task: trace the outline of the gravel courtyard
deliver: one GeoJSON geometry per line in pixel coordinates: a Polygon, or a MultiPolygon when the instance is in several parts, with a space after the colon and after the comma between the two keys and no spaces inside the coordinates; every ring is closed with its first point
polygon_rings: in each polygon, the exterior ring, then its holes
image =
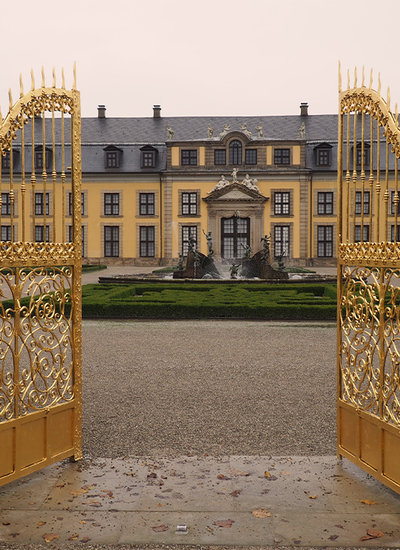
{"type": "Polygon", "coordinates": [[[84,453],[86,457],[161,456],[173,457],[188,454],[217,456],[234,454],[315,455],[335,454],[336,325],[216,320],[211,321],[84,321],[83,326],[83,423],[84,453]]]}

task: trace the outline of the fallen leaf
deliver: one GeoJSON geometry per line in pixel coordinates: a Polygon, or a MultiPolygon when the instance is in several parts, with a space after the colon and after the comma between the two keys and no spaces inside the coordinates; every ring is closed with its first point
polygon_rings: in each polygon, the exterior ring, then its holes
{"type": "Polygon", "coordinates": [[[79,535],[78,534],[74,534],[66,540],[71,541],[73,541],[78,539],[79,537],[79,535]]]}
{"type": "Polygon", "coordinates": [[[217,479],[222,480],[229,480],[231,479],[223,474],[219,474],[217,477],[217,479]]]}
{"type": "Polygon", "coordinates": [[[234,490],[233,492],[229,493],[232,497],[238,497],[240,495],[241,491],[242,490],[234,490]]]}
{"type": "Polygon", "coordinates": [[[384,533],[381,531],[374,529],[368,529],[367,531],[367,535],[364,536],[360,538],[360,541],[364,541],[373,539],[378,538],[380,538],[384,536],[384,533]]]}
{"type": "Polygon", "coordinates": [[[268,510],[260,508],[261,509],[257,509],[253,510],[252,515],[257,518],[264,518],[271,517],[272,515],[268,510]]]}
{"type": "Polygon", "coordinates": [[[39,527],[44,525],[47,523],[44,521],[40,521],[37,523],[37,527],[38,525],[39,527]]]}
{"type": "Polygon", "coordinates": [[[101,507],[101,502],[96,500],[91,499],[86,501],[87,503],[88,504],[93,507],[101,507]]]}
{"type": "Polygon", "coordinates": [[[66,484],[64,483],[59,483],[61,484],[57,484],[56,487],[60,488],[65,487],[66,484]]]}
{"type": "Polygon", "coordinates": [[[10,525],[10,522],[5,521],[3,522],[2,523],[3,526],[7,526],[10,525]]]}
{"type": "Polygon", "coordinates": [[[384,536],[384,533],[381,531],[374,529],[368,529],[367,532],[367,534],[375,538],[380,538],[384,536]]]}
{"type": "Polygon", "coordinates": [[[151,473],[147,475],[147,479],[155,479],[157,478],[157,474],[154,472],[152,473],[151,473]]]}
{"type": "Polygon", "coordinates": [[[50,533],[46,533],[48,534],[44,534],[42,538],[46,541],[44,542],[51,542],[59,538],[59,536],[58,534],[50,533]]]}
{"type": "Polygon", "coordinates": [[[162,524],[160,525],[151,527],[154,532],[163,532],[168,530],[169,529],[167,525],[162,524]]]}
{"type": "Polygon", "coordinates": [[[312,499],[317,499],[318,497],[318,495],[309,495],[309,498],[312,499]]]}
{"type": "Polygon", "coordinates": [[[86,536],[84,537],[80,540],[80,542],[85,543],[89,541],[90,539],[90,538],[86,536]]]}
{"type": "Polygon", "coordinates": [[[80,520],[79,523],[81,524],[85,524],[88,522],[84,520],[80,520]]]}
{"type": "Polygon", "coordinates": [[[367,499],[363,499],[361,500],[360,501],[360,502],[366,505],[374,505],[378,504],[377,502],[372,500],[367,499]]]}
{"type": "Polygon", "coordinates": [[[328,538],[333,541],[337,539],[338,537],[338,535],[330,535],[328,538]]]}
{"type": "Polygon", "coordinates": [[[214,522],[213,524],[219,527],[224,528],[230,528],[234,522],[234,520],[229,519],[227,520],[222,520],[214,522]]]}
{"type": "Polygon", "coordinates": [[[271,476],[270,472],[266,471],[264,473],[264,477],[267,478],[271,477],[271,476]]]}
{"type": "Polygon", "coordinates": [[[82,488],[75,490],[71,490],[70,493],[71,495],[76,496],[82,495],[88,493],[88,489],[83,487],[82,488]]]}
{"type": "Polygon", "coordinates": [[[136,475],[136,473],[132,472],[128,472],[130,473],[126,473],[125,475],[135,477],[136,475]]]}

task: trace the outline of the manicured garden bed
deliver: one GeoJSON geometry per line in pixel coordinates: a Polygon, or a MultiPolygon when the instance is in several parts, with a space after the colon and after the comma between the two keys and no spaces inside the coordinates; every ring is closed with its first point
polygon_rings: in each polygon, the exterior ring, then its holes
{"type": "Polygon", "coordinates": [[[102,284],[84,285],[83,290],[83,318],[138,318],[157,319],[234,318],[280,320],[334,320],[336,316],[336,286],[332,284],[315,283],[297,284],[233,284],[229,282],[222,284],[205,283],[201,285],[188,283],[174,284],[144,282],[132,284],[102,284]]]}

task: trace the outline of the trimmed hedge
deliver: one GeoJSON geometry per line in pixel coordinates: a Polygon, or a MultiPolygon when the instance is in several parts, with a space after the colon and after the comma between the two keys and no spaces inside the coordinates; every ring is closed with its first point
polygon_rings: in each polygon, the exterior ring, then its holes
{"type": "Polygon", "coordinates": [[[256,285],[219,284],[206,283],[202,285],[187,283],[178,284],[154,283],[84,285],[83,290],[83,316],[87,318],[145,318],[149,319],[230,318],[264,319],[269,320],[334,320],[336,316],[336,286],[329,284],[260,284],[256,285]]]}

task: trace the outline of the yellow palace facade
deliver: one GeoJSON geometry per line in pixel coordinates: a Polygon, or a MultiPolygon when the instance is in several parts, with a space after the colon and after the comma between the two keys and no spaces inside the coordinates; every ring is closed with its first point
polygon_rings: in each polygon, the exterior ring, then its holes
{"type": "MultiPolygon", "coordinates": [[[[201,253],[207,253],[207,235],[211,234],[215,258],[230,263],[243,256],[247,246],[255,253],[262,248],[261,238],[271,235],[271,249],[275,257],[284,256],[286,265],[335,265],[337,198],[337,115],[308,115],[308,104],[301,104],[299,115],[288,116],[232,117],[162,117],[160,106],[154,106],[152,118],[107,118],[105,106],[98,107],[98,118],[82,118],[82,250],[85,263],[140,265],[172,265],[187,253],[189,239],[194,238],[201,253]]],[[[61,185],[50,186],[52,166],[59,172],[61,147],[57,127],[54,147],[29,151],[29,143],[25,144],[26,164],[35,154],[36,184],[27,188],[27,206],[22,210],[20,193],[10,196],[5,183],[10,164],[10,153],[2,158],[1,224],[1,240],[20,240],[23,215],[29,241],[57,240],[57,234],[71,235],[71,194],[67,192],[61,200],[54,201],[54,193],[61,193],[61,185]],[[58,206],[55,212],[56,227],[48,223],[54,204],[58,206]]],[[[350,206],[358,217],[353,230],[356,240],[369,240],[368,220],[372,208],[367,187],[358,189],[356,183],[350,206]]],[[[371,168],[368,145],[362,149],[352,147],[351,156],[359,172],[364,154],[363,168],[367,171],[371,168]]],[[[21,145],[16,142],[12,152],[12,162],[17,184],[21,145]]],[[[389,213],[394,217],[394,186],[389,181],[389,213]]],[[[43,122],[38,118],[36,133],[40,134],[43,122]]],[[[388,229],[394,236],[394,226],[388,229]]]]}

